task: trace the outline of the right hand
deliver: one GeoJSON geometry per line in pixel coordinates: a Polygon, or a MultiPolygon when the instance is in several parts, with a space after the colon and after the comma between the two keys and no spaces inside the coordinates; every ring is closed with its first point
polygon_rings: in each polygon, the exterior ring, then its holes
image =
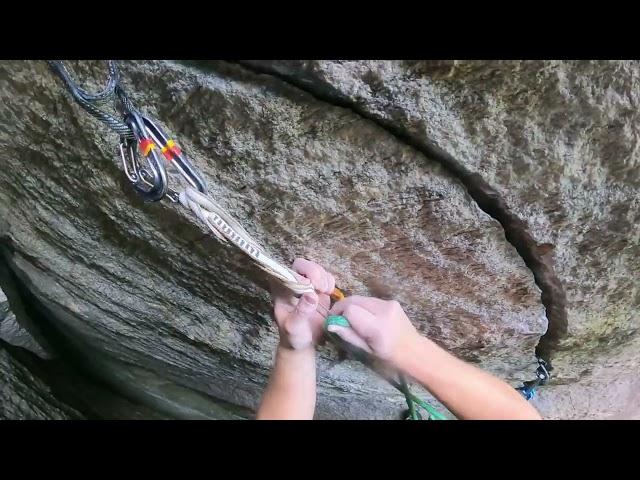
{"type": "Polygon", "coordinates": [[[420,336],[397,301],[387,301],[372,297],[352,296],[336,303],[330,310],[330,315],[342,315],[349,321],[351,328],[335,326],[329,326],[328,330],[338,335],[344,340],[369,352],[381,359],[394,364],[398,362],[401,352],[420,336]]]}

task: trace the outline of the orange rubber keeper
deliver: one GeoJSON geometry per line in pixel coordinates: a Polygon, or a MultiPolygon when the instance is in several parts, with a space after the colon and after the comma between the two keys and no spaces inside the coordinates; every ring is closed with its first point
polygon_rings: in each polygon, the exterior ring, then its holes
{"type": "Polygon", "coordinates": [[[344,293],[338,288],[336,286],[330,296],[332,300],[336,301],[336,302],[344,299],[345,297],[344,293]]]}
{"type": "Polygon", "coordinates": [[[176,145],[174,141],[170,139],[167,143],[161,150],[167,160],[172,160],[173,156],[177,156],[181,154],[181,152],[180,148],[176,145]]]}
{"type": "Polygon", "coordinates": [[[142,151],[144,156],[148,156],[148,155],[153,148],[155,148],[155,145],[152,140],[145,138],[141,140],[140,141],[140,147],[142,151]]]}

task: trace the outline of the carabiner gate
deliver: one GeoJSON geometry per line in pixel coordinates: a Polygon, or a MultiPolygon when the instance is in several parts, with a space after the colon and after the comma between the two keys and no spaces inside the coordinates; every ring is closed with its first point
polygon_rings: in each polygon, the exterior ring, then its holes
{"type": "Polygon", "coordinates": [[[136,191],[142,196],[145,201],[155,202],[160,200],[167,194],[168,186],[167,176],[164,164],[155,150],[155,145],[152,140],[145,135],[146,129],[141,116],[135,112],[130,112],[125,119],[125,123],[130,127],[136,141],[122,141],[120,147],[125,174],[132,183],[136,191]],[[142,168],[139,160],[138,149],[135,142],[137,142],[146,160],[146,168],[142,168]],[[125,147],[129,154],[125,155],[125,147]]]}
{"type": "Polygon", "coordinates": [[[179,201],[179,196],[178,192],[168,187],[168,178],[163,160],[158,153],[158,149],[164,156],[176,169],[187,182],[191,186],[202,193],[206,193],[206,184],[200,175],[173,140],[152,121],[147,117],[137,112],[130,111],[126,114],[125,121],[133,134],[132,140],[122,136],[119,147],[125,174],[136,190],[146,201],[159,201],[165,196],[175,203],[179,201]],[[143,168],[140,163],[139,150],[146,159],[147,166],[143,168]]]}

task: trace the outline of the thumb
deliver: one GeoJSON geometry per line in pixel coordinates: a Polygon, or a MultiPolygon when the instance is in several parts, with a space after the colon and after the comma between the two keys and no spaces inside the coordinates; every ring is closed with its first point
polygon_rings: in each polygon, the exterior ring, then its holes
{"type": "Polygon", "coordinates": [[[290,327],[293,328],[298,325],[309,321],[316,311],[317,305],[318,307],[319,298],[315,292],[307,292],[301,296],[296,306],[289,319],[290,327]]]}
{"type": "Polygon", "coordinates": [[[304,294],[299,300],[294,310],[287,319],[284,324],[283,330],[288,343],[295,349],[303,348],[310,344],[313,340],[310,324],[318,303],[318,296],[314,293],[309,292],[304,294]]]}

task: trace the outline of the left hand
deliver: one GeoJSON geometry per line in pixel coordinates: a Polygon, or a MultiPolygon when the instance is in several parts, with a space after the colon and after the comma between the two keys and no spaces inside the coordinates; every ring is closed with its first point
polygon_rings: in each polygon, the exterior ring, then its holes
{"type": "Polygon", "coordinates": [[[298,257],[293,264],[293,269],[297,274],[298,279],[304,283],[310,283],[314,288],[316,292],[303,294],[299,299],[294,296],[292,292],[278,284],[272,281],[272,296],[274,304],[274,315],[279,330],[281,346],[289,349],[298,350],[314,346],[318,344],[322,337],[324,319],[330,307],[330,296],[335,286],[335,278],[318,264],[298,257]]]}

